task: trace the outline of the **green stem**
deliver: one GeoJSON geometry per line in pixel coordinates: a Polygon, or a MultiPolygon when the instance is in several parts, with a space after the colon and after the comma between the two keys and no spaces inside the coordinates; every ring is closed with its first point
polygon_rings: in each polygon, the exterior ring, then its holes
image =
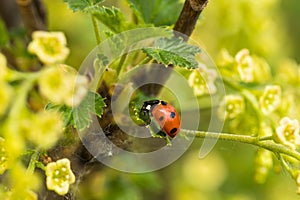
{"type": "Polygon", "coordinates": [[[116,67],[116,72],[118,76],[121,74],[123,67],[124,64],[128,54],[126,53],[125,53],[121,56],[117,69],[116,67]]]}
{"type": "Polygon", "coordinates": [[[280,155],[279,154],[279,159],[281,163],[293,179],[297,179],[297,177],[298,173],[296,171],[298,170],[293,169],[290,164],[286,161],[284,156],[280,155]]]}
{"type": "Polygon", "coordinates": [[[100,35],[98,23],[96,17],[92,15],[92,21],[93,25],[96,38],[97,42],[97,44],[100,44],[101,42],[101,35],[100,35]]]}
{"type": "Polygon", "coordinates": [[[271,151],[275,153],[284,154],[288,156],[292,157],[298,160],[300,160],[300,153],[294,150],[293,150],[286,146],[276,143],[272,140],[262,140],[261,141],[259,137],[250,136],[246,135],[241,135],[225,133],[208,132],[204,131],[198,131],[182,129],[181,132],[185,133],[187,137],[188,136],[194,136],[198,138],[218,139],[228,141],[232,141],[249,144],[263,148],[271,151]]]}
{"type": "MultiPolygon", "coordinates": [[[[19,113],[26,104],[25,101],[26,103],[27,96],[30,90],[32,89],[33,85],[37,78],[39,74],[37,73],[33,73],[31,74],[27,74],[27,76],[25,80],[20,84],[22,84],[20,88],[18,89],[17,94],[13,103],[13,105],[9,113],[9,117],[14,117],[18,116],[19,113]]],[[[25,75],[24,76],[25,78],[25,75]]]]}
{"type": "Polygon", "coordinates": [[[31,157],[29,164],[27,168],[27,173],[32,174],[33,174],[36,166],[36,162],[38,159],[39,155],[39,151],[37,150],[35,151],[34,152],[31,157]]]}
{"type": "Polygon", "coordinates": [[[140,65],[146,64],[150,62],[152,59],[153,58],[147,57],[143,59],[139,64],[140,65]]]}

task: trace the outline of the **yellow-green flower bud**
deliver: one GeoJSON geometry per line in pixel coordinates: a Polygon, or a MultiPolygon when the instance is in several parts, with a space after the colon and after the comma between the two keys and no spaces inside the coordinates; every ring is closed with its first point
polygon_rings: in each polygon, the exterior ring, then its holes
{"type": "Polygon", "coordinates": [[[243,97],[242,97],[238,95],[226,95],[221,102],[218,110],[218,114],[219,118],[224,119],[233,119],[235,118],[242,113],[243,113],[245,109],[245,105],[243,97]]]}
{"type": "Polygon", "coordinates": [[[63,122],[61,117],[59,113],[52,111],[40,111],[40,112],[33,114],[32,115],[29,122],[31,126],[29,128],[27,132],[27,138],[37,146],[46,149],[53,147],[60,138],[62,136],[63,130],[63,122]]]}
{"type": "Polygon", "coordinates": [[[228,49],[222,49],[219,54],[217,60],[217,65],[221,67],[226,67],[232,65],[235,61],[233,57],[231,56],[227,50],[228,49]]]}
{"type": "Polygon", "coordinates": [[[214,82],[217,77],[217,72],[213,69],[208,69],[205,65],[201,64],[200,64],[198,68],[198,69],[193,70],[188,79],[189,86],[190,85],[193,89],[193,91],[195,96],[201,96],[207,94],[213,94],[215,93],[217,89],[215,85],[214,86],[214,82]]]}
{"type": "Polygon", "coordinates": [[[276,73],[278,81],[279,81],[282,83],[287,83],[293,85],[299,85],[300,81],[300,66],[294,60],[286,59],[287,60],[283,60],[276,69],[277,70],[276,73]]]}
{"type": "Polygon", "coordinates": [[[33,54],[37,55],[37,56],[42,63],[46,64],[62,63],[67,57],[69,54],[69,50],[66,46],[66,40],[65,36],[63,32],[54,32],[38,31],[34,31],[32,35],[33,40],[29,43],[28,47],[28,51],[33,54]]]}
{"type": "Polygon", "coordinates": [[[6,147],[4,143],[5,143],[5,141],[1,136],[0,138],[0,175],[3,174],[8,167],[8,155],[6,147]]]}
{"type": "Polygon", "coordinates": [[[7,67],[7,63],[6,59],[4,55],[0,53],[0,81],[4,79],[6,73],[7,67]]]}
{"type": "Polygon", "coordinates": [[[269,65],[265,59],[254,55],[252,57],[254,68],[254,82],[260,83],[264,83],[270,80],[271,78],[270,66],[269,65]]]}
{"type": "Polygon", "coordinates": [[[68,193],[69,189],[69,185],[75,182],[75,176],[72,171],[70,166],[70,162],[68,159],[64,158],[65,159],[57,160],[59,161],[49,163],[46,167],[46,177],[47,175],[46,182],[47,188],[50,190],[54,190],[56,193],[60,195],[64,195],[68,193]]]}
{"type": "Polygon", "coordinates": [[[298,186],[297,191],[297,192],[300,196],[300,173],[297,173],[299,174],[295,177],[297,186],[298,186]]]}
{"type": "Polygon", "coordinates": [[[280,120],[279,125],[276,129],[276,132],[277,136],[281,143],[293,149],[296,149],[298,145],[300,145],[299,125],[299,123],[297,119],[293,119],[293,120],[287,117],[285,117],[280,120]]]}
{"type": "Polygon", "coordinates": [[[54,103],[60,104],[64,104],[71,107],[75,107],[80,104],[81,100],[84,98],[88,91],[88,81],[87,77],[81,75],[77,75],[74,69],[66,65],[60,65],[50,67],[44,70],[38,80],[40,92],[45,97],[49,100],[54,103]]]}
{"type": "Polygon", "coordinates": [[[23,191],[17,190],[13,190],[13,191],[6,193],[6,196],[4,200],[20,199],[25,200],[38,200],[38,197],[36,193],[31,190],[21,190],[23,191]]]}
{"type": "Polygon", "coordinates": [[[260,107],[263,113],[267,115],[274,111],[280,106],[281,102],[281,88],[277,85],[269,85],[268,87],[267,85],[262,96],[260,97],[259,102],[260,107]]]}
{"type": "Polygon", "coordinates": [[[5,140],[4,149],[5,147],[8,157],[7,155],[8,162],[7,160],[8,166],[9,169],[11,165],[11,164],[15,162],[20,156],[20,155],[24,153],[25,149],[25,141],[23,137],[20,133],[18,129],[18,127],[16,127],[11,130],[10,131],[10,126],[16,126],[16,122],[14,121],[15,122],[10,122],[8,126],[5,126],[4,130],[3,128],[3,132],[5,140]]]}
{"type": "Polygon", "coordinates": [[[270,169],[273,167],[273,163],[272,152],[264,149],[258,149],[257,153],[256,151],[255,162],[255,173],[254,178],[256,182],[262,184],[264,183],[266,179],[270,169]]]}
{"type": "Polygon", "coordinates": [[[3,81],[3,83],[0,79],[0,119],[1,117],[6,111],[11,101],[11,96],[12,98],[13,91],[12,87],[3,81]]]}
{"type": "Polygon", "coordinates": [[[33,200],[37,199],[37,195],[31,190],[37,190],[40,186],[41,183],[39,178],[36,174],[28,173],[26,168],[22,165],[20,163],[16,163],[10,170],[9,172],[9,176],[12,188],[9,194],[10,199],[16,199],[33,200]]]}

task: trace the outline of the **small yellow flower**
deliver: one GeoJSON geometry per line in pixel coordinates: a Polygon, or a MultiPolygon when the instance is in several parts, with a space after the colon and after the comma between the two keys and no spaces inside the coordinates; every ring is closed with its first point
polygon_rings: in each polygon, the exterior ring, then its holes
{"type": "Polygon", "coordinates": [[[222,119],[233,119],[237,117],[239,115],[244,112],[245,108],[245,105],[244,100],[241,96],[237,95],[226,95],[221,102],[218,111],[218,116],[222,119]]]}
{"type": "Polygon", "coordinates": [[[4,146],[5,141],[1,136],[0,138],[0,175],[3,174],[8,167],[8,156],[7,151],[5,145],[4,146]]]}
{"type": "Polygon", "coordinates": [[[67,57],[69,54],[69,50],[66,46],[66,40],[65,36],[63,32],[54,32],[38,31],[34,31],[32,35],[33,40],[29,43],[28,47],[28,51],[33,54],[37,55],[37,56],[42,63],[46,64],[62,63],[67,57]]]}
{"type": "Polygon", "coordinates": [[[296,149],[298,145],[300,145],[299,125],[299,123],[297,119],[293,119],[293,120],[287,117],[285,117],[281,119],[279,123],[280,124],[276,129],[276,133],[281,143],[293,149],[296,149]]]}
{"type": "Polygon", "coordinates": [[[41,94],[49,100],[54,103],[60,104],[64,104],[71,107],[75,107],[80,104],[80,103],[87,93],[88,91],[88,80],[86,76],[78,75],[74,69],[66,65],[62,64],[50,67],[44,70],[39,78],[38,82],[40,87],[39,87],[41,94]]]}
{"type": "Polygon", "coordinates": [[[72,171],[70,166],[70,162],[68,159],[64,158],[64,159],[57,160],[59,161],[49,163],[46,167],[46,177],[47,175],[46,182],[47,188],[50,190],[54,190],[57,194],[62,195],[64,195],[68,193],[69,189],[69,185],[75,182],[75,176],[72,171]]]}
{"type": "Polygon", "coordinates": [[[63,131],[63,122],[59,113],[52,111],[40,111],[40,112],[33,114],[28,122],[27,127],[27,135],[28,139],[34,143],[36,145],[41,148],[48,149],[54,146],[58,140],[59,140],[62,135],[63,131]]]}
{"type": "Polygon", "coordinates": [[[280,106],[281,102],[281,88],[277,85],[268,85],[270,86],[266,86],[266,87],[263,94],[260,98],[259,100],[259,104],[263,113],[267,115],[274,111],[280,106]]]}
{"type": "Polygon", "coordinates": [[[214,94],[217,90],[216,85],[215,87],[214,82],[217,77],[217,72],[213,69],[208,69],[205,65],[201,64],[200,64],[198,68],[199,69],[193,70],[188,79],[189,86],[190,85],[193,89],[195,97],[196,96],[201,96],[207,94],[214,94]]]}
{"type": "Polygon", "coordinates": [[[237,67],[240,77],[243,82],[252,82],[254,79],[254,65],[252,57],[251,57],[248,49],[242,49],[236,54],[235,59],[237,63],[237,67]]]}

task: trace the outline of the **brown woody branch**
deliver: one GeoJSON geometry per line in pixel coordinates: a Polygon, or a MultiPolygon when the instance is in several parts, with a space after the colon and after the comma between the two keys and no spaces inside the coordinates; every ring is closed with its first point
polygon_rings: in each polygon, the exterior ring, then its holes
{"type": "Polygon", "coordinates": [[[186,0],[184,4],[183,8],[179,17],[174,27],[175,35],[179,36],[179,35],[175,33],[178,32],[187,36],[189,36],[184,38],[186,41],[188,38],[192,33],[194,29],[200,14],[206,6],[208,2],[208,0],[186,0]]]}
{"type": "Polygon", "coordinates": [[[18,8],[15,1],[9,0],[0,0],[0,15],[5,24],[7,29],[10,30],[20,26],[21,20],[18,10],[18,8]]]}
{"type": "MultiPolygon", "coordinates": [[[[180,15],[173,29],[174,31],[174,35],[177,37],[181,37],[184,39],[183,40],[187,41],[192,33],[195,27],[200,14],[206,6],[208,2],[208,0],[186,0],[180,15]]],[[[156,84],[148,84],[150,85],[145,85],[140,88],[146,95],[151,96],[156,96],[160,91],[162,87],[162,85],[156,84]]],[[[159,75],[157,77],[161,78],[158,81],[162,83],[167,81],[172,71],[173,65],[169,65],[168,67],[164,69],[164,72],[159,71],[161,72],[159,73],[163,73],[163,76],[159,75]]],[[[151,71],[153,72],[146,72],[148,73],[155,74],[154,70],[151,71]]],[[[152,77],[142,77],[145,79],[150,78],[152,77]]]]}
{"type": "Polygon", "coordinates": [[[36,30],[46,30],[46,15],[44,7],[41,1],[39,0],[17,0],[17,3],[19,7],[21,15],[24,21],[25,26],[28,28],[29,32],[30,33],[31,33],[36,30]]]}

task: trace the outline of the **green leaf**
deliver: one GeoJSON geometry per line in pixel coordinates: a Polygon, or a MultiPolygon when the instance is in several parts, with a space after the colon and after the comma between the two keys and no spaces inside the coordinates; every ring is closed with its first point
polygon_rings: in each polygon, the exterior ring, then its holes
{"type": "Polygon", "coordinates": [[[182,39],[178,38],[160,38],[155,42],[154,47],[149,47],[143,48],[143,52],[147,54],[147,56],[151,58],[156,60],[159,63],[167,65],[171,64],[175,66],[184,67],[188,68],[189,69],[193,68],[197,68],[197,63],[195,59],[196,54],[201,52],[200,48],[196,46],[190,45],[183,41],[182,39]]]}
{"type": "Polygon", "coordinates": [[[160,26],[176,24],[175,23],[179,15],[182,8],[182,4],[180,0],[127,0],[131,6],[135,13],[139,21],[139,22],[150,23],[155,25],[156,26],[160,26]]]}
{"type": "Polygon", "coordinates": [[[64,0],[64,2],[68,3],[70,9],[75,12],[80,11],[81,11],[85,12],[90,11],[96,8],[100,3],[104,2],[104,0],[64,0]]]}
{"type": "Polygon", "coordinates": [[[45,171],[46,169],[45,165],[41,162],[39,161],[35,161],[35,167],[39,168],[45,171]]]}
{"type": "Polygon", "coordinates": [[[63,122],[65,127],[70,126],[68,125],[72,125],[74,124],[73,121],[73,113],[72,108],[68,107],[64,105],[65,106],[60,106],[62,107],[58,110],[62,113],[63,113],[63,122]]]}
{"type": "Polygon", "coordinates": [[[97,115],[99,117],[101,117],[103,113],[103,109],[106,105],[103,98],[98,94],[93,92],[89,92],[85,98],[78,107],[74,108],[73,111],[74,125],[78,130],[82,130],[86,128],[90,125],[92,119],[90,114],[93,113],[97,115]]]}
{"type": "Polygon", "coordinates": [[[53,103],[49,103],[45,106],[45,110],[57,109],[60,108],[60,105],[58,105],[53,103]]]}
{"type": "Polygon", "coordinates": [[[102,98],[99,94],[95,93],[96,97],[95,95],[95,109],[94,114],[95,114],[99,117],[101,117],[103,114],[103,108],[106,107],[105,101],[104,103],[105,98],[102,98]]]}
{"type": "Polygon", "coordinates": [[[0,20],[0,47],[1,47],[7,44],[9,40],[9,39],[6,28],[2,20],[0,20]]]}
{"type": "Polygon", "coordinates": [[[63,120],[65,128],[66,127],[72,125],[79,130],[82,130],[86,128],[90,125],[92,119],[90,114],[93,113],[99,117],[103,116],[103,108],[107,106],[106,105],[103,98],[97,93],[96,93],[89,91],[85,98],[82,101],[78,107],[72,109],[72,108],[65,105],[59,105],[51,103],[47,104],[45,108],[47,110],[55,109],[62,113],[63,120]]]}
{"type": "Polygon", "coordinates": [[[69,107],[65,105],[61,105],[50,103],[49,103],[45,106],[45,110],[56,110],[60,112],[61,113],[62,113],[63,122],[65,127],[66,127],[73,124],[73,113],[72,108],[69,107]]]}
{"type": "Polygon", "coordinates": [[[125,16],[124,15],[119,9],[114,7],[110,8],[103,6],[101,7],[97,7],[97,9],[93,11],[93,14],[98,20],[112,31],[115,33],[119,33],[123,31],[128,30],[134,27],[134,25],[126,20],[125,16]]]}

